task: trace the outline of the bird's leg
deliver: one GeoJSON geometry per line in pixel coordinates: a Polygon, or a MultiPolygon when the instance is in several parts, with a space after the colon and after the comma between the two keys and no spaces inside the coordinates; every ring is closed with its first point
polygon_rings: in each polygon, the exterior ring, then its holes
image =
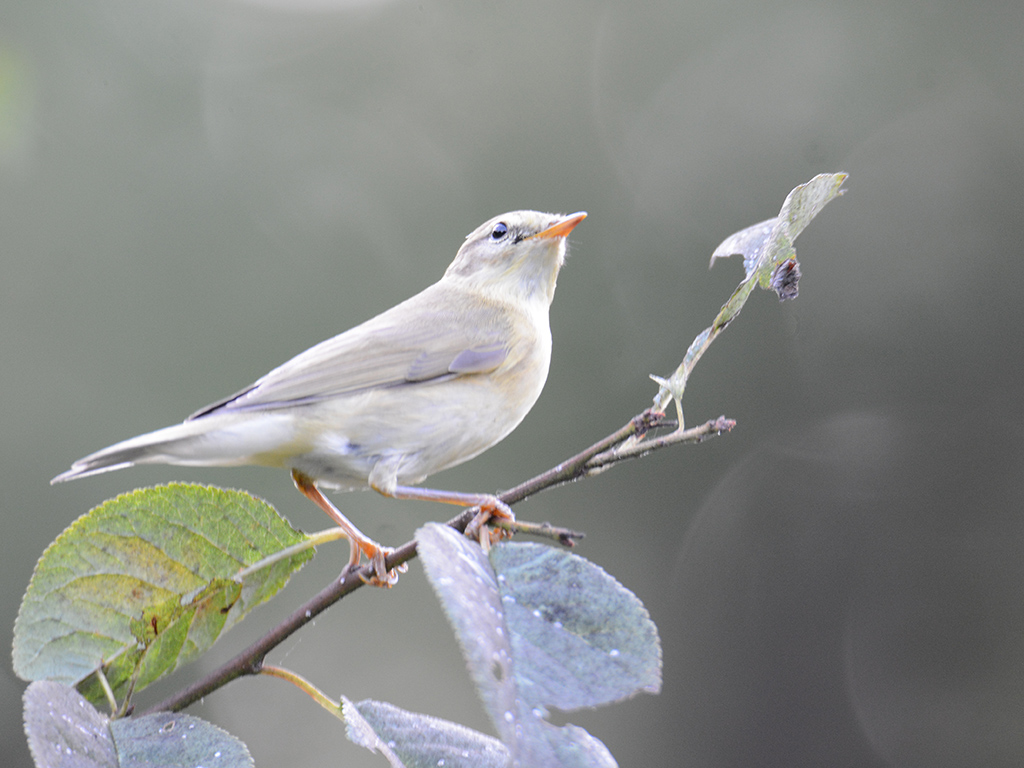
{"type": "Polygon", "coordinates": [[[300,492],[312,501],[331,518],[344,532],[350,543],[350,556],[344,572],[359,568],[362,553],[366,555],[373,569],[375,575],[368,582],[376,586],[392,586],[399,577],[393,568],[389,573],[385,566],[385,557],[391,550],[370,539],[345,517],[317,487],[313,480],[298,470],[292,469],[293,481],[300,492]]]}
{"type": "Polygon", "coordinates": [[[515,517],[510,507],[492,494],[469,493],[437,490],[412,486],[403,486],[397,485],[390,489],[379,487],[373,484],[373,488],[384,495],[399,499],[418,499],[469,507],[479,507],[479,512],[465,529],[466,536],[475,537],[484,535],[484,526],[490,518],[495,517],[514,522],[515,517]]]}

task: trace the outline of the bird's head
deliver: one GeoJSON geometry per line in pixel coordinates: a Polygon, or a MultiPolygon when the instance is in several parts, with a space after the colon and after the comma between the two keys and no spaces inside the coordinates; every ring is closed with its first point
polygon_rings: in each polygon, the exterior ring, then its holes
{"type": "Polygon", "coordinates": [[[565,259],[567,235],[586,217],[585,211],[567,215],[543,213],[535,211],[514,211],[492,218],[470,233],[445,274],[444,280],[464,282],[479,290],[506,298],[517,296],[530,299],[544,297],[549,305],[554,292],[557,275],[565,259]]]}

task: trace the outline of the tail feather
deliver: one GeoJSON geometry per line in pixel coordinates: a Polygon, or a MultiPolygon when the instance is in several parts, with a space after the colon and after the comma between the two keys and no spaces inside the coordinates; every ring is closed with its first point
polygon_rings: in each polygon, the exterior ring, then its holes
{"type": "Polygon", "coordinates": [[[117,470],[143,463],[176,463],[173,448],[193,439],[194,435],[174,434],[180,430],[175,426],[124,441],[100,450],[74,462],[70,469],[54,477],[49,483],[54,484],[117,470]]]}
{"type": "Polygon", "coordinates": [[[86,477],[133,466],[136,462],[128,460],[117,463],[94,463],[81,460],[74,463],[70,469],[56,476],[49,481],[51,485],[79,478],[86,477]]]}
{"type": "Polygon", "coordinates": [[[240,419],[237,415],[227,414],[222,416],[206,416],[135,437],[110,446],[74,462],[71,468],[49,481],[54,484],[116,470],[139,464],[167,464],[183,466],[234,466],[252,463],[269,463],[265,457],[284,447],[294,448],[295,427],[292,419],[283,414],[265,414],[259,419],[249,414],[240,419]]]}

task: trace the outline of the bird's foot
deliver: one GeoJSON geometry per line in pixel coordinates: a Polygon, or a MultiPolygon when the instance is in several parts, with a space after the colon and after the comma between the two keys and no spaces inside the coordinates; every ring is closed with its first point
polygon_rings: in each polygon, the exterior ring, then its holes
{"type": "Polygon", "coordinates": [[[465,530],[465,535],[478,540],[482,547],[486,550],[491,546],[506,538],[511,538],[512,532],[502,527],[488,527],[486,523],[493,518],[497,518],[511,522],[515,522],[515,517],[510,507],[496,497],[490,496],[478,505],[478,511],[465,530]]]}
{"type": "Polygon", "coordinates": [[[340,578],[344,580],[350,576],[355,576],[368,585],[385,588],[390,588],[396,584],[400,573],[408,572],[408,566],[405,562],[389,570],[386,566],[386,557],[394,552],[393,548],[385,547],[370,540],[366,540],[357,544],[353,544],[349,562],[343,570],[340,578]],[[367,569],[362,567],[361,554],[366,554],[369,561],[367,569]]]}

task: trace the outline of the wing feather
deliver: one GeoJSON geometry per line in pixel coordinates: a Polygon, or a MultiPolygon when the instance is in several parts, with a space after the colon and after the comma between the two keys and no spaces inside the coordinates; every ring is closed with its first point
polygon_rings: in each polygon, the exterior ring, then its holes
{"type": "Polygon", "coordinates": [[[318,344],[271,371],[252,385],[227,398],[207,406],[188,418],[193,419],[221,410],[272,409],[300,403],[312,402],[373,388],[398,386],[446,377],[487,373],[502,364],[510,352],[511,329],[507,322],[501,323],[494,318],[506,316],[484,305],[457,301],[441,283],[436,285],[355,328],[318,344]]]}

